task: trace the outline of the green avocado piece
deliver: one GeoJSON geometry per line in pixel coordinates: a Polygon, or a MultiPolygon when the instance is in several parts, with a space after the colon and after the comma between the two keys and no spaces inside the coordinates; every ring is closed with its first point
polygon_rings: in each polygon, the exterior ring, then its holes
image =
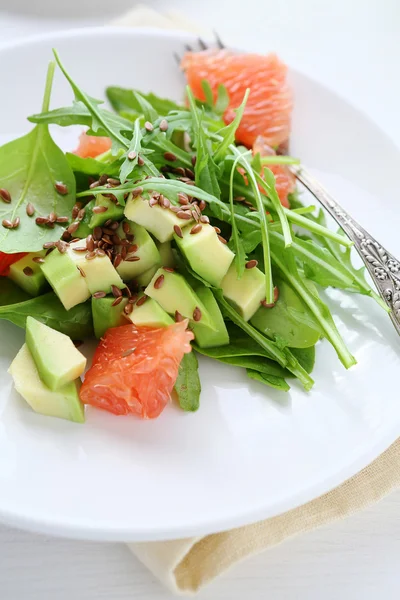
{"type": "MultiPolygon", "coordinates": [[[[127,255],[127,259],[134,257],[140,259],[135,261],[123,260],[117,268],[117,271],[124,281],[130,281],[151,268],[155,266],[161,266],[160,253],[154,241],[144,227],[129,221],[124,221],[130,226],[130,232],[134,237],[131,245],[137,246],[137,250],[127,255]]],[[[122,223],[116,232],[122,241],[126,239],[122,223]]]]}
{"type": "Polygon", "coordinates": [[[217,302],[215,299],[213,294],[210,289],[204,286],[200,286],[195,288],[196,293],[208,312],[212,321],[215,331],[212,330],[208,327],[204,326],[201,322],[192,324],[192,327],[197,345],[201,348],[217,347],[229,344],[230,341],[227,329],[217,302]]]}
{"type": "Polygon", "coordinates": [[[121,302],[115,306],[112,306],[116,299],[114,296],[108,296],[103,298],[92,298],[92,310],[94,329],[96,338],[100,339],[109,328],[117,327],[128,323],[127,319],[122,315],[127,302],[127,298],[123,298],[121,302]]]}
{"type": "MultiPolygon", "coordinates": [[[[128,316],[129,320],[136,325],[141,326],[145,326],[157,328],[162,327],[166,327],[174,323],[173,319],[168,314],[156,301],[149,297],[148,297],[146,301],[138,306],[136,301],[133,307],[133,311],[128,316]]],[[[145,295],[141,293],[138,298],[138,302],[145,295]]]]}
{"type": "Polygon", "coordinates": [[[174,254],[171,245],[169,241],[162,243],[158,242],[156,243],[160,256],[160,266],[168,267],[172,267],[172,268],[176,266],[176,262],[174,254]]]}
{"type": "Polygon", "coordinates": [[[228,247],[220,241],[214,228],[208,224],[203,224],[201,230],[195,234],[191,234],[191,228],[187,228],[182,231],[182,237],[174,235],[175,242],[180,250],[186,258],[192,269],[205,280],[216,287],[220,287],[221,282],[227,273],[235,255],[228,247]]]}
{"type": "Polygon", "coordinates": [[[86,364],[86,359],[74,345],[70,338],[66,335],[57,331],[38,321],[32,317],[28,316],[26,323],[26,343],[37,367],[40,377],[49,389],[55,391],[81,376],[85,370],[86,364]]]}
{"type": "Polygon", "coordinates": [[[138,285],[144,288],[149,284],[153,277],[155,273],[160,267],[162,265],[155,265],[143,273],[137,276],[135,279],[138,285]]]}
{"type": "Polygon", "coordinates": [[[183,220],[177,217],[175,213],[168,209],[158,205],[150,206],[148,196],[143,195],[136,198],[130,197],[127,202],[125,208],[125,215],[127,219],[141,225],[155,237],[161,243],[172,240],[174,233],[174,226],[177,225],[182,229],[189,225],[193,225],[193,220],[183,220]]]}
{"type": "Polygon", "coordinates": [[[54,249],[45,259],[45,263],[41,265],[42,271],[67,311],[78,304],[85,302],[90,296],[90,292],[84,278],[79,271],[76,264],[71,258],[69,253],[62,254],[54,249]]]}
{"type": "Polygon", "coordinates": [[[83,219],[80,221],[78,229],[74,232],[73,237],[76,238],[81,238],[81,239],[85,238],[93,232],[90,226],[90,221],[92,217],[92,210],[95,205],[95,200],[91,200],[85,207],[85,213],[83,219]]]}
{"type": "Polygon", "coordinates": [[[156,271],[151,281],[145,290],[145,294],[156,300],[166,312],[172,315],[177,311],[184,317],[190,319],[192,323],[197,322],[201,322],[204,327],[214,328],[211,321],[211,317],[200,299],[182,275],[175,272],[169,272],[161,268],[156,271]],[[200,310],[200,321],[194,321],[194,315],[196,308],[200,310]],[[154,284],[161,279],[162,285],[154,284]]]}
{"type": "Polygon", "coordinates": [[[111,285],[124,289],[125,285],[111,262],[110,258],[106,255],[102,256],[96,256],[90,259],[86,259],[86,253],[76,250],[83,247],[83,243],[79,240],[70,244],[66,253],[74,263],[76,268],[79,267],[78,273],[84,280],[91,295],[99,291],[103,291],[107,293],[111,292],[111,285]]]}
{"type": "Polygon", "coordinates": [[[100,213],[92,213],[89,225],[91,229],[93,229],[98,226],[103,226],[105,222],[110,219],[115,220],[119,220],[123,217],[124,211],[124,207],[113,202],[108,198],[100,194],[96,196],[95,206],[107,207],[107,211],[100,213]]]}
{"type": "Polygon", "coordinates": [[[256,267],[250,269],[246,269],[239,280],[237,276],[235,264],[232,264],[229,269],[226,275],[222,281],[221,286],[224,296],[243,318],[247,322],[260,307],[260,303],[265,297],[265,275],[256,267]]]}
{"type": "Polygon", "coordinates": [[[26,344],[24,344],[20,350],[9,368],[9,372],[13,378],[15,387],[18,392],[27,402],[35,412],[47,416],[51,416],[65,419],[79,423],[84,423],[85,419],[84,406],[80,400],[79,393],[81,383],[80,379],[73,381],[56,391],[50,390],[40,378],[39,373],[32,356],[26,344]]]}
{"type": "Polygon", "coordinates": [[[39,251],[41,252],[30,253],[10,266],[8,277],[18,285],[25,291],[32,296],[37,296],[43,293],[49,285],[41,269],[39,264],[33,261],[34,258],[43,258],[45,255],[45,251],[39,251]]]}
{"type": "Polygon", "coordinates": [[[279,297],[274,307],[270,308],[260,307],[251,319],[250,322],[254,327],[271,339],[280,339],[290,347],[297,348],[303,348],[314,346],[322,334],[320,328],[312,315],[295,292],[285,281],[275,278],[275,282],[279,290],[279,297]]]}

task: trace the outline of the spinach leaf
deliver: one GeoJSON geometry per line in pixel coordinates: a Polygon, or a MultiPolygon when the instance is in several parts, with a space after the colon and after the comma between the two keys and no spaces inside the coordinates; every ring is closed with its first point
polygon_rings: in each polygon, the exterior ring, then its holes
{"type": "Polygon", "coordinates": [[[83,158],[75,154],[67,152],[66,157],[71,168],[74,172],[78,172],[90,176],[96,177],[102,174],[113,175],[117,175],[120,167],[120,160],[115,160],[110,163],[106,163],[90,157],[83,158]]]}
{"type": "Polygon", "coordinates": [[[180,407],[185,411],[195,411],[199,409],[200,399],[201,385],[198,372],[198,363],[197,358],[193,350],[191,352],[184,355],[179,368],[178,375],[174,388],[177,394],[180,407]]]}
{"type": "Polygon", "coordinates": [[[257,246],[261,243],[261,230],[253,230],[245,233],[241,236],[241,239],[244,251],[248,254],[254,251],[257,246]]]}
{"type": "MultiPolygon", "coordinates": [[[[122,111],[131,111],[137,115],[141,115],[141,106],[135,94],[135,90],[112,86],[111,86],[106,89],[106,94],[108,99],[115,111],[119,113],[122,111]]],[[[141,93],[141,97],[147,101],[159,115],[166,116],[171,110],[181,110],[182,106],[169,99],[163,98],[158,96],[153,93],[145,94],[141,93]]]]}
{"type": "Polygon", "coordinates": [[[277,389],[281,391],[289,391],[290,387],[287,383],[283,378],[271,375],[250,369],[247,369],[247,373],[248,377],[270,387],[277,389]]]}
{"type": "Polygon", "coordinates": [[[4,319],[9,321],[22,328],[25,328],[27,316],[31,316],[52,328],[68,335],[73,339],[80,339],[88,337],[93,334],[93,328],[91,308],[90,302],[80,304],[67,311],[53,292],[47,294],[9,305],[0,306],[0,319],[4,319]]]}
{"type": "MultiPolygon", "coordinates": [[[[47,125],[39,124],[27,135],[10,142],[0,148],[0,187],[6,189],[12,198],[10,203],[2,202],[0,208],[0,221],[7,220],[13,222],[18,218],[21,224],[15,229],[0,227],[0,251],[10,253],[25,251],[33,252],[42,249],[44,243],[58,239],[65,228],[59,225],[54,229],[38,226],[35,221],[36,217],[41,216],[45,217],[53,212],[60,216],[66,216],[70,214],[75,201],[75,178],[64,154],[51,138],[47,125]],[[58,181],[66,186],[67,193],[62,195],[54,188],[58,181]],[[26,209],[28,203],[32,203],[35,209],[35,217],[27,216],[26,209]]],[[[55,65],[50,63],[47,75],[43,104],[43,109],[48,110],[55,65]]]]}
{"type": "Polygon", "coordinates": [[[0,277],[0,307],[6,305],[10,305],[15,303],[22,302],[31,298],[31,296],[24,291],[16,284],[11,280],[6,277],[0,277]]]}
{"type": "Polygon", "coordinates": [[[264,168],[264,175],[263,179],[256,171],[255,174],[256,178],[261,186],[263,190],[265,190],[280,221],[285,243],[285,247],[290,247],[292,243],[292,232],[287,217],[276,190],[276,181],[273,173],[269,168],[264,168]]]}
{"type": "Polygon", "coordinates": [[[291,348],[292,353],[301,365],[308,373],[312,372],[314,367],[316,354],[316,346],[311,346],[306,348],[291,348]]]}
{"type": "Polygon", "coordinates": [[[199,353],[223,363],[243,368],[249,368],[253,370],[279,377],[284,377],[289,373],[277,363],[268,358],[264,357],[251,355],[247,356],[223,356],[217,357],[208,351],[217,349],[201,348],[194,346],[199,353]]]}

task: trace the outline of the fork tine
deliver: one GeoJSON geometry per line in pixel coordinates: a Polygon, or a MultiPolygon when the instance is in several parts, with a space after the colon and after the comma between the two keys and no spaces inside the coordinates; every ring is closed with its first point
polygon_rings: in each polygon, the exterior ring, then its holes
{"type": "Polygon", "coordinates": [[[184,44],[184,46],[186,50],[186,51],[191,52],[193,51],[192,47],[188,44],[184,44]]]}
{"type": "Polygon", "coordinates": [[[214,35],[217,45],[219,49],[225,49],[226,47],[224,43],[222,41],[218,33],[214,30],[213,31],[214,35]]]}
{"type": "Polygon", "coordinates": [[[174,51],[173,56],[178,66],[180,67],[181,62],[181,58],[177,52],[175,52],[174,51]]]}
{"type": "Polygon", "coordinates": [[[208,48],[207,44],[199,37],[198,39],[198,43],[202,51],[203,50],[207,50],[208,48]]]}

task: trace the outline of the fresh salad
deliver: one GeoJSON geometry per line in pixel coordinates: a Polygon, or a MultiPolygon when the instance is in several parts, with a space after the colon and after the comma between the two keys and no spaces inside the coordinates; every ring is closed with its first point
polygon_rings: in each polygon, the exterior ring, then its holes
{"type": "Polygon", "coordinates": [[[69,73],[56,52],[48,70],[41,112],[27,118],[35,125],[29,133],[0,147],[0,317],[26,329],[26,341],[9,368],[17,390],[37,413],[84,422],[84,405],[92,405],[122,416],[131,413],[143,418],[156,418],[174,395],[182,410],[195,412],[199,408],[201,387],[198,371],[198,354],[241,368],[250,379],[285,392],[295,380],[307,391],[311,390],[316,346],[322,338],[332,344],[345,369],[356,362],[340,335],[326,303],[320,297],[319,290],[330,286],[378,298],[364,279],[363,271],[352,267],[349,239],[326,227],[324,212],[301,203],[290,166],[300,161],[287,155],[293,97],[286,78],[286,66],[274,55],[263,56],[211,50],[186,54],[181,65],[188,82],[180,103],[138,90],[110,87],[105,91],[112,110],[89,95],[69,73]],[[54,72],[58,65],[76,96],[72,104],[50,110],[50,99],[54,72]],[[76,152],[63,152],[52,139],[48,125],[83,126],[76,152]],[[90,366],[79,348],[83,340],[94,337],[99,341],[90,366]]]}

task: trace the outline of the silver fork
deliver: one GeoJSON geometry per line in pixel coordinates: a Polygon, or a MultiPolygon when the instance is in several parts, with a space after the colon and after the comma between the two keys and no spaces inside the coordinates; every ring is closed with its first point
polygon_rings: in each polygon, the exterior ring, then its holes
{"type": "MultiPolygon", "coordinates": [[[[400,336],[400,262],[390,253],[367,231],[340,206],[329,193],[304,167],[302,165],[289,167],[296,178],[316,199],[334,219],[354,244],[355,249],[363,261],[379,294],[389,309],[389,314],[396,331],[400,336]]],[[[198,37],[198,50],[187,44],[184,48],[188,51],[206,50],[211,47],[198,37]]],[[[214,32],[217,48],[224,50],[225,46],[218,34],[214,32]]],[[[180,61],[179,55],[175,55],[179,65],[180,61]]]]}

